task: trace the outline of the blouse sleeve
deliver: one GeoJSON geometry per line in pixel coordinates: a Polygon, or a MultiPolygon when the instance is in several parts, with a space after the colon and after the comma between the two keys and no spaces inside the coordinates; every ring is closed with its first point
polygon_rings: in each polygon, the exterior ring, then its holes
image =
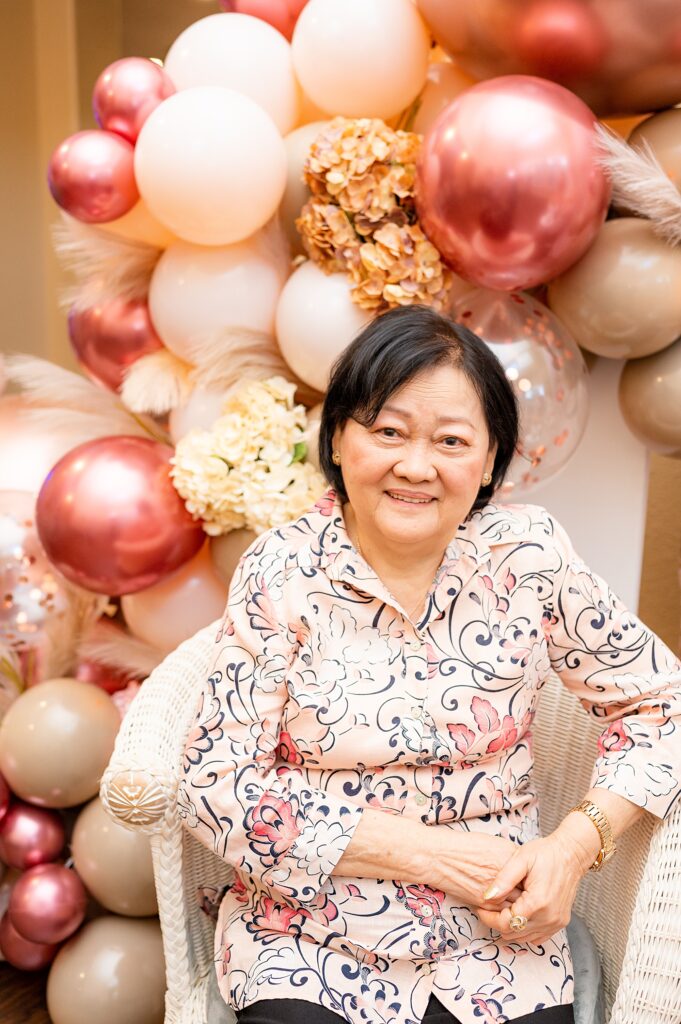
{"type": "Polygon", "coordinates": [[[551,516],[557,559],[553,601],[544,614],[551,664],[567,688],[576,695],[587,710],[606,725],[598,740],[598,753],[590,785],[611,790],[661,818],[666,816],[681,791],[681,663],[667,646],[625,607],[603,579],[591,571],[577,555],[564,528],[551,516]]]}
{"type": "Polygon", "coordinates": [[[202,689],[195,720],[186,742],[178,798],[179,813],[194,836],[229,864],[302,903],[311,903],[346,849],[364,809],[308,784],[298,766],[276,765],[281,717],[287,696],[286,675],[292,646],[286,642],[286,624],[256,559],[245,554],[233,579],[225,613],[218,633],[212,670],[202,689]]]}

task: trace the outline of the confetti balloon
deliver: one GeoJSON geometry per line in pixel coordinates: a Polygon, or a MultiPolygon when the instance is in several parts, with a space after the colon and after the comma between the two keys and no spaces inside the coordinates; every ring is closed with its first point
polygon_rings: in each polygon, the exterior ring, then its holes
{"type": "Polygon", "coordinates": [[[519,451],[512,462],[501,491],[505,495],[524,492],[554,476],[567,462],[579,443],[585,429],[588,411],[587,370],[579,348],[559,321],[542,303],[523,293],[504,294],[480,289],[465,295],[453,308],[453,317],[484,339],[502,364],[519,400],[521,425],[519,451]]]}

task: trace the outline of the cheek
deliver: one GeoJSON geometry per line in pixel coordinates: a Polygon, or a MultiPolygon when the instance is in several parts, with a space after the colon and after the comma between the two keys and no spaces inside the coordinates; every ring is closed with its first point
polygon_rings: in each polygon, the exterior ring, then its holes
{"type": "Polygon", "coordinates": [[[344,479],[346,483],[346,487],[354,482],[358,484],[369,484],[373,482],[378,482],[389,472],[395,461],[394,453],[378,449],[359,446],[355,449],[350,451],[348,456],[344,458],[344,479]]]}

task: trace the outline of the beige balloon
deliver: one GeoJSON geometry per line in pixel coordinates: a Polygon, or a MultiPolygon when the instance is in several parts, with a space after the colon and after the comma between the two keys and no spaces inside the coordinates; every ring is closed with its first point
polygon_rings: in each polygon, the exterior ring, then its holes
{"type": "Polygon", "coordinates": [[[645,358],[627,362],[620,377],[619,394],[620,404],[624,418],[631,431],[649,448],[661,454],[681,458],[681,338],[663,351],[645,358]]]}
{"type": "Polygon", "coordinates": [[[107,915],[89,922],[60,950],[51,967],[47,985],[47,1009],[53,1024],[142,1024],[164,1024],[165,968],[160,927],[157,919],[133,919],[107,915]]]}
{"type": "Polygon", "coordinates": [[[144,200],[140,199],[134,207],[120,218],[96,226],[97,230],[112,234],[127,240],[138,241],[159,248],[164,249],[177,241],[177,237],[156,219],[149,210],[144,200]]]}
{"type": "Polygon", "coordinates": [[[107,693],[95,685],[69,678],[58,678],[43,682],[25,691],[12,703],[0,725],[0,770],[12,790],[21,798],[39,806],[59,808],[71,807],[90,799],[97,793],[101,776],[111,756],[120,723],[118,710],[107,693]]]}
{"type": "Polygon", "coordinates": [[[71,850],[76,871],[89,891],[102,906],[113,913],[133,917],[144,917],[156,914],[158,910],[149,837],[137,831],[130,830],[112,819],[97,796],[80,813],[75,824],[71,841],[71,850]]]}
{"type": "Polygon", "coordinates": [[[426,84],[419,98],[419,106],[413,124],[413,131],[425,134],[430,128],[440,113],[456,99],[463,91],[476,83],[476,79],[454,63],[447,61],[431,63],[428,69],[426,84]]]}
{"type": "Polygon", "coordinates": [[[631,133],[628,140],[631,146],[637,149],[645,149],[647,143],[665,172],[679,190],[681,187],[681,108],[672,108],[651,116],[637,125],[631,133]]]}
{"type": "Polygon", "coordinates": [[[548,304],[569,330],[580,347],[609,358],[639,358],[658,352],[674,341],[681,331],[681,248],[671,247],[654,234],[648,221],[629,217],[606,222],[586,255],[565,273],[548,284],[548,304]]]}
{"type": "Polygon", "coordinates": [[[210,552],[215,570],[225,585],[229,586],[239,560],[243,553],[256,538],[256,533],[246,529],[232,531],[210,539],[210,552]]]}
{"type": "Polygon", "coordinates": [[[178,569],[153,586],[122,597],[121,606],[124,617],[131,633],[167,654],[204,626],[209,624],[222,615],[227,599],[227,588],[215,569],[211,557],[209,544],[205,543],[198,554],[178,569]]]}
{"type": "Polygon", "coordinates": [[[310,191],[303,177],[303,167],[311,146],[317,136],[329,122],[322,120],[306,124],[296,129],[284,138],[288,164],[286,187],[279,211],[281,221],[290,243],[292,256],[305,253],[300,234],[295,226],[295,220],[299,215],[303,206],[310,196],[310,191]]]}

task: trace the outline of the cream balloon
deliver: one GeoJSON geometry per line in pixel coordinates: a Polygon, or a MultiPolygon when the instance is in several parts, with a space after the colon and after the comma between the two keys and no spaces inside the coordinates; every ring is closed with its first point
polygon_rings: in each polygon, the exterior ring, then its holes
{"type": "Polygon", "coordinates": [[[170,412],[168,420],[168,429],[174,445],[192,429],[209,429],[215,421],[221,414],[227,396],[224,389],[219,389],[195,387],[186,403],[177,407],[170,412]]]}
{"type": "Polygon", "coordinates": [[[636,437],[652,450],[664,455],[681,458],[681,339],[664,350],[646,358],[629,361],[624,366],[619,387],[619,401],[625,421],[636,437]]]}
{"type": "Polygon", "coordinates": [[[134,917],[143,917],[156,914],[158,910],[149,837],[139,832],[126,828],[109,815],[97,796],[83,808],[76,821],[71,840],[71,851],[76,872],[94,898],[105,908],[113,913],[134,917]]]}
{"type": "Polygon", "coordinates": [[[88,922],[59,951],[51,967],[47,984],[47,1008],[52,1024],[90,1024],[94,1020],[101,1024],[163,1024],[166,981],[162,939],[158,920],[154,918],[138,920],[106,914],[88,922]]]}
{"type": "Polygon", "coordinates": [[[296,75],[306,95],[322,110],[351,117],[370,117],[387,118],[408,107],[425,84],[431,37],[412,0],[309,0],[298,19],[292,41],[293,60],[296,75]]]}
{"type": "Polygon", "coordinates": [[[246,329],[272,335],[277,304],[285,279],[285,273],[270,256],[259,233],[252,238],[227,247],[209,247],[180,242],[166,250],[155,267],[149,289],[149,309],[154,328],[165,345],[181,359],[193,362],[193,344],[202,339],[217,339],[231,329],[246,329]]]}
{"type": "Polygon", "coordinates": [[[250,98],[237,92],[215,86],[187,88],[171,96],[154,110],[143,126],[135,148],[135,174],[140,193],[154,216],[182,239],[202,245],[227,245],[247,238],[265,224],[278,208],[286,183],[286,154],[282,139],[270,116],[250,98]]]}
{"type": "Polygon", "coordinates": [[[466,89],[473,85],[477,80],[457,65],[451,62],[442,61],[429,64],[426,83],[419,99],[419,104],[412,128],[414,132],[425,134],[442,111],[466,89]]]}
{"type": "Polygon", "coordinates": [[[159,248],[164,249],[177,240],[176,236],[155,218],[150,212],[144,200],[140,199],[130,211],[118,219],[91,227],[99,233],[104,232],[127,240],[141,242],[159,248]]]}
{"type": "Polygon", "coordinates": [[[231,580],[241,556],[244,552],[256,538],[256,534],[248,529],[232,530],[232,531],[210,539],[210,547],[211,557],[216,571],[224,583],[229,586],[231,580]]]}
{"type": "Polygon", "coordinates": [[[665,172],[677,187],[681,191],[681,108],[672,108],[660,112],[641,122],[635,127],[628,139],[630,145],[636,149],[650,148],[665,172]]]}
{"type": "Polygon", "coordinates": [[[331,366],[336,359],[371,318],[370,314],[354,303],[351,297],[351,285],[346,275],[342,273],[327,275],[312,261],[307,261],[297,268],[284,287],[277,309],[276,320],[276,332],[282,355],[295,374],[306,383],[323,393],[327,388],[331,366]]]}
{"type": "Polygon", "coordinates": [[[58,432],[47,429],[34,423],[29,417],[30,406],[21,395],[8,394],[0,398],[0,490],[20,490],[37,494],[50,470],[55,464],[73,445],[71,441],[60,440],[58,432]]]}
{"type": "Polygon", "coordinates": [[[111,756],[120,723],[119,714],[109,695],[97,686],[69,678],[58,678],[45,681],[23,692],[10,706],[0,724],[0,771],[15,794],[25,800],[38,806],[58,808],[71,807],[90,799],[97,793],[101,776],[111,756]]]}
{"type": "Polygon", "coordinates": [[[285,137],[284,142],[286,148],[288,164],[287,184],[280,207],[280,219],[288,238],[293,256],[305,253],[301,237],[295,225],[295,219],[299,216],[303,206],[310,196],[310,190],[303,176],[303,168],[312,144],[317,136],[327,125],[328,121],[315,121],[298,128],[285,137]]]}
{"type": "Polygon", "coordinates": [[[122,597],[121,602],[122,612],[130,630],[134,635],[164,652],[171,652],[183,641],[222,615],[227,599],[227,588],[216,572],[210,556],[210,547],[206,542],[199,553],[186,564],[154,586],[122,597]]]}
{"type": "Polygon", "coordinates": [[[294,74],[290,45],[283,35],[263,20],[245,14],[233,13],[217,13],[193,22],[173,43],[165,59],[164,68],[178,91],[197,86],[218,86],[234,90],[249,97],[268,113],[283,136],[297,124],[299,109],[298,87],[294,74]]]}
{"type": "Polygon", "coordinates": [[[635,218],[619,218],[605,223],[584,256],[566,272],[549,283],[548,304],[582,348],[609,358],[640,358],[661,350],[674,341],[681,331],[681,249],[672,247],[655,235],[648,221],[635,218]]]}

